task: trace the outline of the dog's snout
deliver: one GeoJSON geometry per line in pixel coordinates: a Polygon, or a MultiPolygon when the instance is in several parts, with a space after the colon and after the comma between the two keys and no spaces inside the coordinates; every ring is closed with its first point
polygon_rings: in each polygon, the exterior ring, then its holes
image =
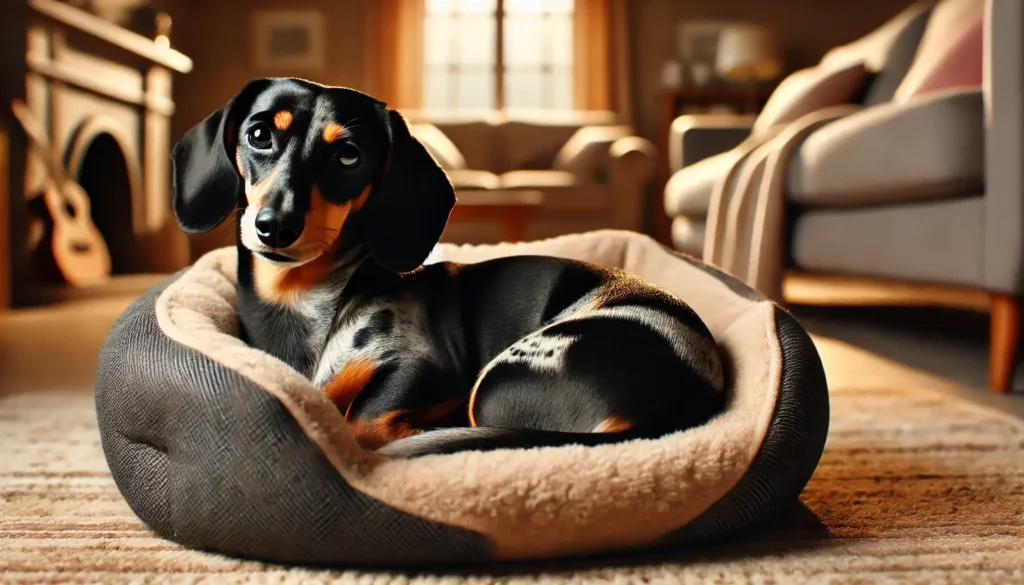
{"type": "Polygon", "coordinates": [[[304,218],[301,214],[279,212],[269,208],[265,208],[259,211],[255,219],[255,226],[257,235],[261,242],[268,246],[275,248],[286,248],[298,240],[304,228],[304,218]]]}

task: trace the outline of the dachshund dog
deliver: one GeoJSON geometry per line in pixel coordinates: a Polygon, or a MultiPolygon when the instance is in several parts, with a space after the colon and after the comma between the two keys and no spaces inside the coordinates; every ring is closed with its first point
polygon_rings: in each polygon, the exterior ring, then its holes
{"type": "Polygon", "coordinates": [[[723,363],[712,335],[693,310],[673,295],[627,272],[554,257],[516,256],[472,264],[424,263],[440,239],[457,197],[449,180],[397,112],[364,93],[295,79],[254,79],[224,107],[187,132],[174,149],[173,209],[180,225],[188,234],[212,230],[237,209],[238,309],[242,339],[305,374],[343,412],[360,446],[396,456],[566,444],[588,445],[659,436],[704,424],[724,407],[723,363]]]}

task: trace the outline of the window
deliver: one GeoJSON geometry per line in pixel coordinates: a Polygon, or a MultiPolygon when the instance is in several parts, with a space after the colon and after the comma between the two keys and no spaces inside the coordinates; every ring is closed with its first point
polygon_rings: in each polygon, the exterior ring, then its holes
{"type": "Polygon", "coordinates": [[[423,108],[430,110],[570,110],[574,108],[573,83],[573,0],[426,0],[424,50],[423,108]]]}

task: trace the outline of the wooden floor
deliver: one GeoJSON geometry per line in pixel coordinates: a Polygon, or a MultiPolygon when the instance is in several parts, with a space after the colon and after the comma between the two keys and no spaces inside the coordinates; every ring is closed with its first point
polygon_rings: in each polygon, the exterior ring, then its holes
{"type": "Polygon", "coordinates": [[[93,374],[100,347],[111,325],[132,300],[163,277],[147,275],[118,280],[102,289],[79,295],[76,299],[49,305],[14,310],[0,315],[0,394],[64,387],[80,387],[85,384],[91,387],[93,374]]]}
{"type": "Polygon", "coordinates": [[[865,306],[920,307],[924,306],[956,308],[980,312],[989,312],[991,296],[984,290],[934,285],[903,283],[859,277],[791,273],[786,276],[783,286],[783,294],[788,303],[824,306],[865,306]]]}

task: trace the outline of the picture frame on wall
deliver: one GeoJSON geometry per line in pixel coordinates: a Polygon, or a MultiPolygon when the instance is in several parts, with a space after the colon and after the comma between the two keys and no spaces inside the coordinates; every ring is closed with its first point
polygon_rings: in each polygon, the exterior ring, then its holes
{"type": "Polygon", "coordinates": [[[324,67],[324,49],[323,17],[320,11],[303,9],[268,9],[255,11],[253,15],[253,60],[256,67],[263,70],[278,71],[318,71],[324,67]]]}

